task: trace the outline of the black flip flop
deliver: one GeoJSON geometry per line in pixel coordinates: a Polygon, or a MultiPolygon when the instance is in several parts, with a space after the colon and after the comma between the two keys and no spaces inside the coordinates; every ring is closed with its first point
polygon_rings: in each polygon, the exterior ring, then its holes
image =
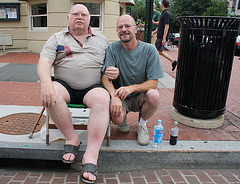
{"type": "Polygon", "coordinates": [[[70,161],[71,160],[65,160],[63,157],[62,160],[63,162],[69,164],[73,163],[76,159],[76,158],[78,151],[78,150],[80,146],[80,144],[77,146],[65,144],[64,147],[63,156],[68,153],[74,154],[75,157],[74,160],[70,161]]]}
{"type": "Polygon", "coordinates": [[[98,169],[97,165],[91,163],[87,163],[83,165],[82,173],[81,174],[80,179],[83,183],[92,184],[96,183],[98,178],[97,171],[97,167],[98,169]],[[86,173],[84,172],[89,172],[95,176],[96,176],[96,180],[92,181],[93,180],[89,180],[83,177],[83,173],[86,173]]]}

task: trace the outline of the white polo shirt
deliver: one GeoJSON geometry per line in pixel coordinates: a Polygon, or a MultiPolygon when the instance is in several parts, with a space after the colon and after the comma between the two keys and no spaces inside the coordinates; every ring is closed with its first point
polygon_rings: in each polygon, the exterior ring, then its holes
{"type": "Polygon", "coordinates": [[[104,63],[105,51],[109,43],[105,37],[97,32],[93,32],[89,27],[89,33],[86,38],[85,42],[79,44],[75,39],[69,32],[68,27],[60,32],[54,34],[49,38],[40,54],[40,58],[46,58],[53,59],[54,73],[56,79],[60,79],[64,81],[72,88],[78,90],[82,90],[87,88],[95,84],[101,84],[101,69],[104,63]]]}

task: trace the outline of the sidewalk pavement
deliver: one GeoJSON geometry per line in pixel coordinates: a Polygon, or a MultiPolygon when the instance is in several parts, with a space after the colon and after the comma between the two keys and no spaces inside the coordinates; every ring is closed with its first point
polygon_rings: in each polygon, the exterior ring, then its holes
{"type": "MultiPolygon", "coordinates": [[[[230,170],[201,170],[183,169],[179,170],[173,169],[162,169],[160,170],[154,170],[136,171],[121,173],[107,173],[99,175],[97,183],[102,184],[240,184],[240,171],[236,169],[230,170]]],[[[43,171],[25,170],[21,171],[0,169],[0,179],[1,184],[76,184],[80,183],[79,173],[70,172],[41,172],[43,171]]]]}
{"type": "MultiPolygon", "coordinates": [[[[139,184],[144,183],[217,183],[221,184],[226,183],[240,183],[239,162],[239,158],[240,148],[239,144],[240,136],[240,109],[238,105],[240,101],[240,83],[238,79],[240,72],[240,61],[238,57],[234,57],[233,65],[226,107],[224,125],[216,129],[198,129],[179,124],[180,132],[179,131],[178,144],[174,147],[169,145],[170,130],[173,126],[173,121],[170,116],[174,91],[174,85],[169,87],[166,82],[159,82],[159,91],[161,98],[161,104],[159,108],[152,118],[148,121],[148,128],[151,138],[153,127],[160,118],[164,127],[163,146],[161,150],[155,151],[149,146],[145,147],[141,147],[136,144],[137,135],[136,132],[138,113],[129,113],[128,119],[131,129],[130,134],[123,134],[117,131],[117,126],[112,125],[111,136],[111,146],[108,148],[104,148],[100,156],[100,174],[99,183],[135,183],[139,184]],[[142,164],[147,160],[149,165],[145,165],[146,171],[131,171],[135,168],[139,170],[137,163],[142,164]],[[109,168],[114,165],[119,167],[119,173],[112,169],[114,173],[106,174],[104,169],[109,168]],[[215,170],[219,167],[217,161],[221,162],[220,167],[224,168],[224,164],[232,170],[215,170]],[[234,158],[237,162],[234,166],[234,158]],[[107,162],[110,158],[112,163],[107,162]],[[192,163],[196,163],[193,167],[192,163]],[[154,169],[158,165],[158,169],[154,169]]],[[[0,82],[0,117],[23,112],[25,108],[30,109],[34,112],[40,113],[41,109],[40,98],[40,87],[38,82],[14,82],[5,80],[0,82]]],[[[67,173],[23,172],[4,169],[0,169],[0,182],[11,183],[65,183],[69,182],[78,183],[79,179],[79,173],[67,173]]],[[[0,128],[0,136],[4,138],[4,144],[1,148],[0,158],[17,158],[12,156],[21,153],[22,159],[29,152],[28,158],[33,159],[39,149],[33,150],[23,149],[23,147],[29,147],[34,148],[34,144],[43,148],[42,152],[46,153],[44,149],[52,152],[47,156],[52,157],[56,156],[55,149],[59,153],[62,147],[55,143],[50,144],[55,150],[44,147],[44,141],[40,140],[42,144],[34,142],[39,140],[35,137],[26,144],[20,146],[15,143],[21,141],[19,136],[2,133],[0,128]],[[3,155],[5,148],[11,149],[10,155],[3,155]]],[[[33,64],[37,64],[39,54],[31,53],[8,53],[0,56],[0,69],[10,63],[33,64]]],[[[162,64],[167,77],[174,80],[176,71],[172,72],[170,62],[161,57],[162,64]]],[[[169,55],[177,59],[178,48],[173,51],[168,51],[169,55]]],[[[27,134],[23,137],[28,141],[27,134]]],[[[33,135],[39,136],[39,131],[33,135]]],[[[84,146],[81,147],[83,152],[84,146]]],[[[82,152],[78,155],[81,157],[82,152]]]]}
{"type": "MultiPolygon", "coordinates": [[[[240,141],[240,108],[239,104],[240,100],[240,82],[239,78],[240,74],[240,61],[238,57],[234,57],[231,77],[226,106],[224,125],[219,128],[210,130],[193,128],[180,124],[179,125],[180,130],[178,140],[187,140],[196,141],[200,140],[223,141],[240,141]]],[[[41,106],[40,99],[40,85],[36,82],[22,82],[0,81],[0,105],[36,106],[41,106]]],[[[151,137],[152,137],[153,127],[160,118],[165,129],[163,137],[164,140],[169,140],[170,134],[170,130],[173,126],[173,119],[169,116],[172,108],[172,103],[174,92],[174,88],[158,88],[161,99],[159,108],[152,118],[148,121],[148,129],[151,137]]],[[[31,64],[37,64],[39,54],[31,53],[7,53],[7,54],[0,56],[0,64],[12,63],[31,64]]],[[[137,126],[136,122],[138,118],[138,113],[129,113],[128,119],[131,129],[128,135],[119,132],[116,125],[112,125],[111,139],[116,140],[136,140],[137,136],[136,132],[137,130],[137,126]]],[[[165,72],[170,76],[174,77],[175,79],[176,71],[172,72],[170,62],[165,59],[166,58],[161,57],[162,64],[165,72]]],[[[178,48],[175,48],[175,51],[167,51],[172,58],[177,59],[178,48]]]]}

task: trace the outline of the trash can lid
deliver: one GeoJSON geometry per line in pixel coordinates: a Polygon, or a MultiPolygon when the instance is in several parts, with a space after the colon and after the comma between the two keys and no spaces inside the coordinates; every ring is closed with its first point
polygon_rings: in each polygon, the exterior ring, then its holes
{"type": "Polygon", "coordinates": [[[201,28],[220,29],[229,29],[238,30],[239,22],[240,22],[240,18],[234,17],[215,16],[178,16],[177,19],[180,23],[182,28],[201,28]]]}

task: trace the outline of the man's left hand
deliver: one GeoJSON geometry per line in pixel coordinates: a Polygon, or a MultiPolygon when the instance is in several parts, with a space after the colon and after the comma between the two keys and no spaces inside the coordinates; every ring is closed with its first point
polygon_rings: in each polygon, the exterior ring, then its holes
{"type": "Polygon", "coordinates": [[[118,96],[121,100],[125,100],[127,96],[133,92],[134,90],[132,86],[129,86],[125,87],[120,87],[120,88],[116,90],[116,92],[118,96]]]}

